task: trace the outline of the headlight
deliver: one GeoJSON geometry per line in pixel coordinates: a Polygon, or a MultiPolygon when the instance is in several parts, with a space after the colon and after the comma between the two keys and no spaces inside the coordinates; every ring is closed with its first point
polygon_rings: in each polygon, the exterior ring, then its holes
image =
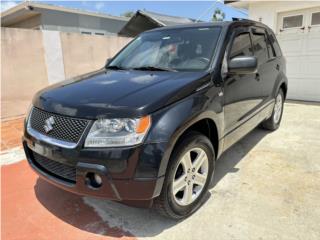
{"type": "Polygon", "coordinates": [[[102,119],[96,120],[91,128],[87,137],[85,141],[85,147],[107,147],[130,146],[135,145],[141,143],[149,129],[151,124],[151,120],[150,116],[146,116],[138,119],[130,119],[126,118],[120,119],[102,119]]]}

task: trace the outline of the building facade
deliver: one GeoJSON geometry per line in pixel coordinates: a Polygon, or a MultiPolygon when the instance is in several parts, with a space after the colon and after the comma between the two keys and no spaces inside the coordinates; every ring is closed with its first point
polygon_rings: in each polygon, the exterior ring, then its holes
{"type": "Polygon", "coordinates": [[[42,30],[54,30],[64,32],[76,32],[84,34],[97,35],[117,35],[118,33],[128,21],[129,19],[125,17],[120,17],[97,13],[83,11],[45,4],[24,2],[2,13],[1,14],[1,27],[24,28],[42,30]]]}

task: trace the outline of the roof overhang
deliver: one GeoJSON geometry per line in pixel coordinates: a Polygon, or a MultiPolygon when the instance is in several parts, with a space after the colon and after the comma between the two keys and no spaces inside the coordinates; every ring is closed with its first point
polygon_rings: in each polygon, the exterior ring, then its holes
{"type": "Polygon", "coordinates": [[[119,35],[130,37],[134,37],[142,32],[152,29],[165,26],[170,26],[184,24],[190,24],[195,22],[195,20],[189,18],[174,16],[167,15],[159,13],[151,12],[143,10],[138,10],[132,18],[128,21],[124,27],[120,30],[119,35]]]}
{"type": "Polygon", "coordinates": [[[165,24],[154,18],[146,14],[142,11],[138,10],[132,18],[126,23],[124,27],[120,30],[119,35],[130,37],[134,37],[142,32],[159,27],[165,26],[165,24]]]}
{"type": "Polygon", "coordinates": [[[1,15],[1,25],[2,27],[6,27],[22,21],[29,18],[33,17],[37,15],[40,15],[40,13],[36,11],[31,7],[28,7],[27,5],[23,7],[17,6],[15,7],[10,9],[2,14],[1,15]]]}
{"type": "Polygon", "coordinates": [[[3,26],[7,26],[31,17],[40,14],[37,10],[38,9],[44,9],[64,12],[67,13],[73,13],[83,15],[93,16],[102,18],[115,19],[113,20],[128,21],[129,19],[130,18],[114,16],[96,12],[90,12],[77,9],[67,8],[59,6],[30,2],[22,2],[14,7],[7,10],[1,13],[1,25],[3,26]]]}
{"type": "Polygon", "coordinates": [[[249,3],[251,2],[255,2],[253,1],[247,0],[241,1],[243,0],[224,0],[224,3],[230,5],[234,7],[246,9],[250,8],[249,7],[249,3]]]}

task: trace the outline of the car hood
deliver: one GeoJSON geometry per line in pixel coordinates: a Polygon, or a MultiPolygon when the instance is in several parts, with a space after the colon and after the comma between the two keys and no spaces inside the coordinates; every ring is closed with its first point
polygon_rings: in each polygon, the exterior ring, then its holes
{"type": "Polygon", "coordinates": [[[94,119],[105,117],[136,117],[146,115],[187,96],[209,81],[208,73],[202,72],[171,72],[149,71],[123,70],[105,70],[103,69],[52,85],[42,90],[35,95],[33,102],[34,106],[49,112],[75,117],[94,119]]]}

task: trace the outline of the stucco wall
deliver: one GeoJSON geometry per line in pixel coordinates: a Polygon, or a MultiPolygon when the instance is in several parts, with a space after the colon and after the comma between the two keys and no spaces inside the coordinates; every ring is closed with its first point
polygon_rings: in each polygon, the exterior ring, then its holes
{"type": "Polygon", "coordinates": [[[8,28],[1,28],[1,59],[2,63],[1,80],[1,119],[14,117],[25,114],[34,94],[39,90],[57,81],[84,73],[96,70],[103,67],[107,58],[113,57],[123,46],[132,39],[114,36],[91,36],[74,33],[62,33],[55,31],[44,31],[8,28]]]}
{"type": "Polygon", "coordinates": [[[68,33],[60,32],[63,55],[63,59],[65,68],[65,74],[66,78],[68,78],[97,69],[102,68],[105,63],[107,58],[114,56],[119,50],[131,40],[130,38],[107,36],[95,36],[76,34],[72,33],[68,33]]]}
{"type": "Polygon", "coordinates": [[[34,93],[47,85],[47,74],[44,56],[44,51],[42,41],[42,34],[40,31],[9,28],[1,28],[1,60],[2,64],[1,79],[1,118],[13,117],[25,113],[28,106],[34,93]]]}

